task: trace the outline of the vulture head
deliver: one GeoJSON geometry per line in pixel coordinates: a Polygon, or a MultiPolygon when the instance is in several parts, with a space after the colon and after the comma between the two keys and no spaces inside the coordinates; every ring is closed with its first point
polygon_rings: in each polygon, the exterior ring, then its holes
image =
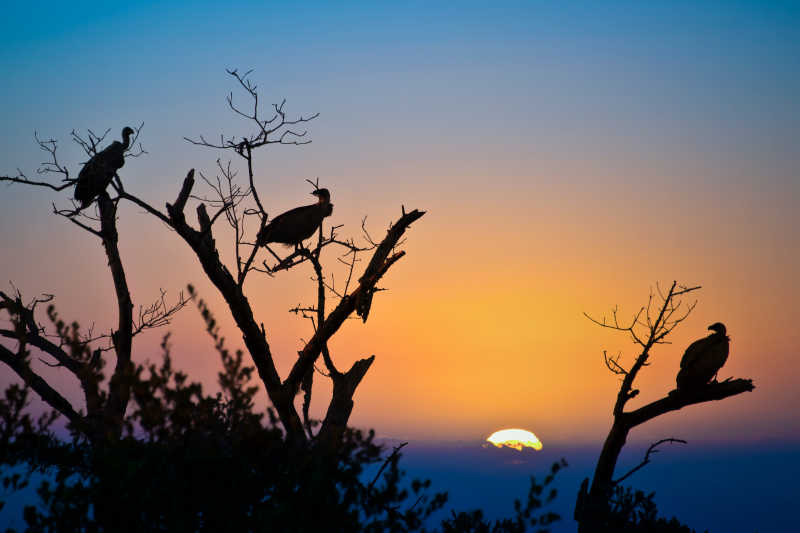
{"type": "Polygon", "coordinates": [[[719,334],[724,336],[726,333],[726,328],[724,324],[720,322],[716,322],[708,327],[708,329],[713,331],[719,334]]]}
{"type": "Polygon", "coordinates": [[[327,188],[321,188],[323,189],[318,189],[309,194],[316,195],[318,199],[318,203],[322,204],[326,204],[330,202],[330,194],[327,188]]]}
{"type": "Polygon", "coordinates": [[[123,145],[127,148],[130,144],[130,137],[136,132],[130,127],[124,127],[122,131],[123,145]]]}

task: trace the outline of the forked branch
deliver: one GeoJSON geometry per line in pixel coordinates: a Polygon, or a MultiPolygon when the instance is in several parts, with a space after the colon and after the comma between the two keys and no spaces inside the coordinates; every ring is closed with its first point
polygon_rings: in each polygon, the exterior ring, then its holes
{"type": "Polygon", "coordinates": [[[315,113],[307,117],[301,116],[295,119],[288,119],[284,108],[286,99],[279,104],[272,104],[273,112],[269,118],[262,118],[259,114],[259,96],[257,90],[257,86],[250,81],[249,76],[252,70],[240,74],[237,69],[226,70],[248,94],[252,100],[252,110],[246,111],[235,104],[232,92],[226,98],[228,105],[233,112],[255,124],[257,131],[239,141],[233,137],[226,138],[221,134],[218,142],[211,142],[205,139],[202,135],[197,139],[185,137],[186,141],[196,145],[219,149],[225,149],[232,150],[244,157],[248,151],[269,144],[289,144],[296,145],[307,144],[312,141],[305,139],[307,131],[297,131],[291,127],[309,122],[318,117],[320,113],[315,113]]]}
{"type": "Polygon", "coordinates": [[[651,455],[660,451],[656,448],[665,443],[674,443],[687,444],[687,441],[681,439],[671,438],[664,438],[650,445],[646,452],[643,460],[638,465],[634,467],[625,474],[613,482],[615,485],[620,483],[648,464],[650,463],[651,455]]]}
{"type": "MultiPolygon", "coordinates": [[[[353,312],[357,310],[357,305],[367,298],[371,301],[376,285],[388,269],[397,261],[404,256],[405,252],[398,252],[391,256],[388,255],[411,224],[424,215],[424,211],[414,210],[403,215],[389,230],[385,238],[374,252],[371,260],[364,274],[360,279],[358,287],[350,294],[341,299],[338,305],[318,327],[316,332],[303,349],[283,385],[287,394],[293,396],[297,394],[300,381],[319,356],[323,346],[353,312]]],[[[361,317],[366,319],[365,314],[361,317]]]]}

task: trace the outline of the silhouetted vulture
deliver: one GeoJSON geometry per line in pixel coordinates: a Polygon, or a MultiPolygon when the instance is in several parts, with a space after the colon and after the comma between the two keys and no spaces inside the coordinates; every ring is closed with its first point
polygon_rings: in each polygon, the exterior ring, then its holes
{"type": "Polygon", "coordinates": [[[727,360],[729,352],[729,338],[726,334],[726,328],[722,323],[718,322],[711,325],[708,329],[714,332],[708,336],[693,343],[686,349],[680,364],[680,370],[676,378],[678,390],[696,389],[710,382],[712,378],[716,378],[717,373],[727,360]]]}
{"type": "Polygon", "coordinates": [[[115,141],[94,156],[84,165],[79,174],[76,184],[74,198],[81,203],[81,209],[86,208],[99,195],[104,192],[111,182],[116,171],[124,165],[124,153],[130,145],[130,136],[134,134],[134,130],[126,126],[122,131],[123,142],[115,141]]]}
{"type": "Polygon", "coordinates": [[[333,204],[330,203],[330,194],[328,190],[323,188],[310,193],[318,197],[318,203],[292,209],[276,217],[260,231],[257,240],[257,244],[262,246],[271,243],[280,243],[288,245],[300,245],[302,241],[312,236],[322,223],[323,219],[332,214],[333,204]]]}

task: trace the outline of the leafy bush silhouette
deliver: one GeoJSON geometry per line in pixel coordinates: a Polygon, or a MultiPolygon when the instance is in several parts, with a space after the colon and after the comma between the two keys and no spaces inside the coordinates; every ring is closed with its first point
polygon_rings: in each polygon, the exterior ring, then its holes
{"type": "MultiPolygon", "coordinates": [[[[384,459],[384,447],[375,442],[375,433],[348,429],[335,458],[287,445],[274,412],[257,413],[253,399],[258,389],[251,382],[255,368],[245,365],[242,351],[229,352],[220,338],[216,345],[222,366],[217,379],[221,392],[211,395],[173,366],[168,335],[163,338],[160,364],[148,363],[135,367],[130,414],[126,418],[122,438],[97,444],[72,427],[71,438],[60,437],[51,430],[58,413],[51,411],[34,420],[26,411],[32,389],[12,383],[0,403],[0,446],[2,467],[25,465],[25,472],[4,472],[5,488],[24,489],[33,471],[48,474],[37,490],[41,504],[25,506],[23,515],[28,531],[427,531],[430,516],[447,504],[447,493],[431,491],[431,480],[412,479],[409,483],[399,464],[401,453],[393,453],[384,459]],[[384,462],[373,483],[364,483],[365,469],[384,462]]],[[[515,501],[515,517],[490,522],[480,510],[454,513],[440,524],[443,532],[467,531],[522,532],[535,525],[543,532],[560,517],[554,513],[534,514],[556,497],[556,489],[548,488],[565,462],[556,463],[541,485],[533,477],[526,504],[515,501]]]]}
{"type": "Polygon", "coordinates": [[[614,489],[613,494],[609,501],[610,506],[604,527],[606,531],[617,531],[621,533],[695,533],[695,530],[681,523],[674,517],[668,520],[663,517],[659,517],[657,506],[654,500],[655,492],[645,494],[643,491],[617,485],[614,489]]]}

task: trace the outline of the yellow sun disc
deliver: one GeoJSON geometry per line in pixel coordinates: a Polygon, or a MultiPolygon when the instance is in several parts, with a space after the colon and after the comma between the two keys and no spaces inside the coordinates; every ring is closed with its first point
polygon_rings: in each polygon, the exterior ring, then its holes
{"type": "Polygon", "coordinates": [[[505,447],[513,448],[520,451],[526,447],[532,448],[535,450],[542,450],[542,444],[538,438],[530,431],[519,429],[505,429],[494,432],[486,440],[498,448],[505,447]]]}

